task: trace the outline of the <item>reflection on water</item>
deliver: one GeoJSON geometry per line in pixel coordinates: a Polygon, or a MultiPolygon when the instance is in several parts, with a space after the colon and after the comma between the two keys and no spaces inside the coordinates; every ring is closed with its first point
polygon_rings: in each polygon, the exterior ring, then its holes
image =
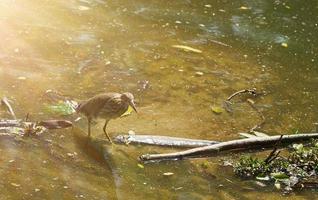
{"type": "MultiPolygon", "coordinates": [[[[110,122],[109,128],[113,135],[133,130],[139,133],[219,140],[237,138],[237,132],[247,130],[259,122],[257,114],[247,106],[240,103],[236,104],[234,114],[213,115],[209,107],[220,104],[233,92],[242,89],[255,87],[267,94],[255,102],[264,113],[267,120],[263,130],[271,133],[314,130],[312,123],[317,120],[317,54],[317,4],[313,1],[303,3],[299,1],[199,1],[116,1],[90,0],[70,1],[2,0],[0,4],[0,94],[9,97],[18,116],[22,119],[28,112],[33,120],[61,117],[48,114],[43,108],[46,102],[42,95],[48,90],[54,90],[78,100],[106,91],[132,92],[136,96],[140,114],[110,122]],[[202,50],[201,54],[186,52],[172,47],[172,45],[186,45],[202,50]]],[[[209,159],[208,171],[201,171],[202,160],[171,163],[149,164],[143,169],[137,166],[137,156],[146,152],[159,152],[172,150],[153,147],[113,146],[110,152],[110,164],[97,162],[72,136],[72,131],[51,131],[40,139],[32,138],[22,142],[12,141],[1,142],[0,151],[1,192],[4,197],[14,199],[28,198],[101,199],[166,199],[208,199],[212,196],[219,199],[253,199],[261,193],[266,198],[281,198],[278,193],[268,193],[272,188],[261,188],[253,183],[241,181],[234,177],[230,169],[222,169],[217,158],[209,159]],[[174,172],[174,177],[163,177],[163,172],[174,172]]],[[[93,136],[104,137],[100,130],[103,123],[98,123],[94,128],[93,136]]],[[[309,190],[294,198],[305,198],[316,194],[309,190]]],[[[84,121],[77,126],[86,130],[84,121]]],[[[1,117],[8,117],[4,112],[1,117]]]]}

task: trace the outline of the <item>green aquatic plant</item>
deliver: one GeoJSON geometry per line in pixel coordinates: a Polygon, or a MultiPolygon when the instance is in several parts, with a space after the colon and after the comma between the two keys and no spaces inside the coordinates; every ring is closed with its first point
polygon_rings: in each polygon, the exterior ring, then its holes
{"type": "Polygon", "coordinates": [[[56,114],[65,116],[70,115],[74,113],[75,113],[74,105],[70,102],[68,101],[59,101],[57,104],[51,105],[46,104],[44,108],[46,112],[53,114],[56,114]]]}
{"type": "Polygon", "coordinates": [[[234,173],[239,176],[243,178],[255,178],[262,181],[272,181],[277,188],[281,188],[287,191],[293,190],[291,188],[304,187],[306,184],[306,180],[312,178],[318,174],[318,140],[312,140],[308,145],[298,144],[294,144],[292,149],[286,157],[278,157],[270,162],[266,162],[265,159],[258,158],[254,158],[249,156],[242,156],[234,165],[234,173]],[[283,185],[284,187],[280,187],[283,185]]]}

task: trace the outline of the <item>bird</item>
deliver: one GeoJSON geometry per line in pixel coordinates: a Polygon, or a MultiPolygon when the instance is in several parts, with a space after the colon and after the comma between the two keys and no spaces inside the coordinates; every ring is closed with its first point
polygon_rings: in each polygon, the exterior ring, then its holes
{"type": "Polygon", "coordinates": [[[128,92],[124,93],[106,93],[98,94],[92,97],[87,100],[80,102],[76,108],[76,112],[85,115],[87,119],[88,123],[88,138],[91,134],[91,122],[93,119],[100,118],[105,119],[105,123],[103,127],[103,132],[108,139],[112,144],[112,141],[106,130],[107,124],[111,119],[115,119],[122,116],[128,109],[130,105],[137,114],[137,110],[134,101],[134,95],[128,92]]]}

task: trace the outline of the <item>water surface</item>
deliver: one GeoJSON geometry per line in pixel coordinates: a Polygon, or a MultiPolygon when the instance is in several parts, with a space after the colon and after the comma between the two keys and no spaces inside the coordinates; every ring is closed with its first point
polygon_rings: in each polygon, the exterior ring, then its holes
{"type": "MultiPolygon", "coordinates": [[[[318,21],[317,16],[318,4],[314,1],[235,1],[133,1],[73,0],[69,1],[3,0],[0,4],[0,94],[10,99],[18,117],[23,118],[28,112],[33,120],[64,117],[46,113],[45,106],[48,102],[44,95],[47,90],[53,90],[76,100],[86,99],[98,93],[107,91],[132,92],[136,98],[139,114],[109,122],[109,131],[112,136],[132,130],[141,134],[164,135],[215,140],[226,140],[238,138],[237,133],[248,130],[260,121],[258,114],[245,103],[240,101],[235,104],[233,114],[223,113],[217,116],[211,111],[210,106],[220,106],[229,95],[238,90],[254,87],[265,95],[255,99],[256,105],[265,115],[266,123],[261,130],[271,134],[313,131],[318,116],[316,110],[318,103],[317,37],[318,21]],[[172,47],[172,45],[185,45],[201,50],[201,53],[186,52],[172,47]]],[[[220,159],[237,159],[237,154],[226,157],[145,165],[144,169],[138,167],[137,157],[143,153],[175,151],[168,148],[114,145],[109,151],[109,160],[100,162],[72,136],[74,131],[87,130],[84,120],[76,125],[76,129],[51,131],[38,138],[29,138],[23,142],[2,140],[0,148],[1,199],[10,199],[195,199],[285,199],[284,195],[270,186],[263,188],[249,180],[243,181],[234,176],[231,167],[223,167],[220,159]],[[174,172],[172,177],[163,176],[163,172],[174,172]],[[208,161],[208,169],[202,168],[201,164],[208,161]]],[[[290,199],[309,199],[317,196],[316,190],[291,193],[290,199]]],[[[98,121],[93,130],[93,136],[103,138],[102,121],[98,121]]],[[[2,118],[9,117],[5,112],[1,112],[2,118]]]]}

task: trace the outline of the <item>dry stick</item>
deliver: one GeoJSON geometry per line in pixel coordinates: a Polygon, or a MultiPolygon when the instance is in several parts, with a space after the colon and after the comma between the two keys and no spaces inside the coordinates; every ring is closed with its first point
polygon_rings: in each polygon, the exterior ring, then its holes
{"type": "MultiPolygon", "coordinates": [[[[250,129],[250,133],[251,132],[255,131],[255,129],[259,128],[265,123],[266,119],[265,117],[260,110],[256,107],[255,106],[252,101],[247,100],[247,102],[260,116],[262,120],[260,123],[254,126],[250,129]]],[[[236,96],[244,93],[248,93],[254,96],[256,96],[259,94],[257,93],[256,92],[256,88],[252,88],[254,89],[246,89],[238,91],[229,96],[226,100],[225,103],[231,103],[230,101],[236,96]]]]}
{"type": "Polygon", "coordinates": [[[274,148],[269,155],[264,161],[267,165],[268,164],[272,161],[277,158],[280,153],[280,151],[277,152],[277,146],[280,145],[283,135],[281,135],[281,136],[277,142],[276,143],[274,147],[274,148]]]}
{"type": "Polygon", "coordinates": [[[16,116],[9,102],[7,97],[3,97],[1,100],[1,101],[7,108],[9,112],[15,120],[16,118],[16,116]]]}
{"type": "Polygon", "coordinates": [[[238,91],[229,96],[226,100],[227,101],[231,101],[231,99],[238,95],[242,94],[243,93],[248,93],[254,96],[255,96],[257,95],[256,90],[255,88],[251,89],[246,89],[238,91]]]}
{"type": "Polygon", "coordinates": [[[206,146],[218,143],[220,143],[216,141],[204,140],[193,139],[174,137],[167,136],[149,135],[120,135],[116,136],[115,141],[117,143],[126,144],[135,143],[140,144],[157,145],[162,146],[179,147],[190,148],[206,146]]]}
{"type": "Polygon", "coordinates": [[[204,147],[200,147],[178,152],[161,154],[148,154],[140,156],[140,160],[145,161],[150,161],[173,160],[181,160],[187,158],[197,158],[202,157],[215,156],[225,151],[235,150],[239,150],[243,151],[247,149],[256,149],[261,150],[266,147],[270,147],[274,146],[277,141],[281,139],[280,147],[284,143],[288,144],[297,141],[302,140],[306,140],[314,138],[318,138],[318,133],[302,133],[304,134],[291,135],[275,136],[263,137],[259,137],[243,139],[235,140],[224,142],[217,144],[204,147]]]}

